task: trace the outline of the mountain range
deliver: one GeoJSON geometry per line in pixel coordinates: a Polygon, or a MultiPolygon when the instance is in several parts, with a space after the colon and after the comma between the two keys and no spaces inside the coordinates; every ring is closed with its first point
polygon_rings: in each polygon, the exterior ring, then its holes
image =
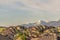
{"type": "Polygon", "coordinates": [[[43,21],[40,22],[41,25],[45,25],[49,27],[50,26],[54,26],[55,27],[60,26],[60,20],[56,21],[51,21],[47,22],[43,21]]]}
{"type": "Polygon", "coordinates": [[[49,27],[50,26],[54,26],[55,27],[60,26],[60,20],[56,21],[48,21],[50,22],[43,21],[39,21],[34,23],[22,24],[22,26],[30,27],[33,26],[41,25],[45,25],[49,27]]]}

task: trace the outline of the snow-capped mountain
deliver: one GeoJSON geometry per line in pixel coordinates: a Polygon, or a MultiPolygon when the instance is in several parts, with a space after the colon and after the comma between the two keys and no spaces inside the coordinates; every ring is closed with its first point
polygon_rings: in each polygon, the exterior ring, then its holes
{"type": "Polygon", "coordinates": [[[22,26],[29,27],[36,26],[40,25],[40,19],[39,21],[31,23],[26,24],[22,24],[22,26]]]}
{"type": "Polygon", "coordinates": [[[50,22],[42,21],[38,21],[34,23],[23,24],[22,26],[28,27],[35,26],[41,25],[45,25],[49,27],[50,26],[55,26],[53,27],[60,26],[60,20],[58,21],[48,21],[50,22]]]}

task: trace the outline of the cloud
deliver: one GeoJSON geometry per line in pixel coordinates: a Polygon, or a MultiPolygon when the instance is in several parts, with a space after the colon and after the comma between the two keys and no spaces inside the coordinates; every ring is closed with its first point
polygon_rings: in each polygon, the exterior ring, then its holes
{"type": "Polygon", "coordinates": [[[27,10],[32,9],[44,10],[49,12],[56,13],[60,11],[60,0],[0,0],[0,5],[6,5],[12,7],[10,8],[22,9],[20,8],[25,9],[29,9],[27,10]]]}
{"type": "Polygon", "coordinates": [[[31,21],[36,21],[36,20],[39,20],[42,19],[42,20],[55,20],[60,18],[60,0],[0,0],[0,19],[1,19],[1,23],[2,21],[4,22],[1,24],[6,23],[6,24],[10,24],[11,22],[13,25],[15,23],[17,24],[18,23],[19,24],[20,21],[21,23],[27,22],[28,21],[28,22],[31,22],[31,21]],[[3,19],[6,18],[6,20],[3,19]],[[17,20],[17,19],[19,19],[17,20]],[[14,21],[14,20],[16,20],[14,21]],[[17,17],[16,17],[17,16],[17,17]],[[7,17],[7,18],[6,17],[7,17]],[[15,18],[16,18],[16,19],[15,18]],[[9,19],[9,20],[8,19],[9,19]],[[7,21],[6,21],[7,20],[7,21]],[[6,22],[7,22],[7,23],[6,22]],[[13,22],[13,23],[12,23],[13,22]]]}
{"type": "Polygon", "coordinates": [[[12,8],[10,9],[22,10],[26,10],[33,11],[32,15],[40,13],[42,10],[44,13],[44,11],[48,12],[49,15],[49,13],[53,14],[51,13],[55,14],[59,14],[60,12],[60,0],[0,0],[0,4],[5,10],[5,8],[8,9],[12,8]],[[39,10],[40,12],[38,12],[39,10]]]}
{"type": "Polygon", "coordinates": [[[19,0],[23,3],[28,7],[37,9],[42,10],[48,11],[54,13],[56,13],[60,11],[60,0],[49,0],[48,3],[45,3],[40,0],[19,0]]]}

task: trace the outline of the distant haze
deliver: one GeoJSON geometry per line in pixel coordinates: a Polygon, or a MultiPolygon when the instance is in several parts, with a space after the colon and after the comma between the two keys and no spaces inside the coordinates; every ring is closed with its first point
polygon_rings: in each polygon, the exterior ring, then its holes
{"type": "Polygon", "coordinates": [[[0,0],[0,25],[6,26],[11,25],[18,25],[27,23],[31,22],[35,22],[39,20],[51,21],[58,20],[60,19],[60,0],[0,0]]]}

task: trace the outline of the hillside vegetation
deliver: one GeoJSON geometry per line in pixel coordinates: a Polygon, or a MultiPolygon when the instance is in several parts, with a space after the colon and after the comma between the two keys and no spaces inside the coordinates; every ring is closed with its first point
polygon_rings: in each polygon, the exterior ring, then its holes
{"type": "Polygon", "coordinates": [[[25,26],[18,25],[18,26],[11,26],[6,28],[0,28],[0,31],[3,36],[6,36],[7,35],[8,37],[12,37],[13,40],[30,40],[31,38],[37,38],[37,37],[40,37],[40,35],[44,35],[45,33],[48,33],[51,34],[51,33],[57,34],[57,36],[59,36],[60,37],[60,27],[53,27],[53,26],[48,27],[48,26],[45,26],[45,25],[31,26],[31,27],[25,27],[25,26]],[[11,34],[11,35],[10,35],[11,34]],[[12,36],[13,36],[13,37],[12,36]]]}

